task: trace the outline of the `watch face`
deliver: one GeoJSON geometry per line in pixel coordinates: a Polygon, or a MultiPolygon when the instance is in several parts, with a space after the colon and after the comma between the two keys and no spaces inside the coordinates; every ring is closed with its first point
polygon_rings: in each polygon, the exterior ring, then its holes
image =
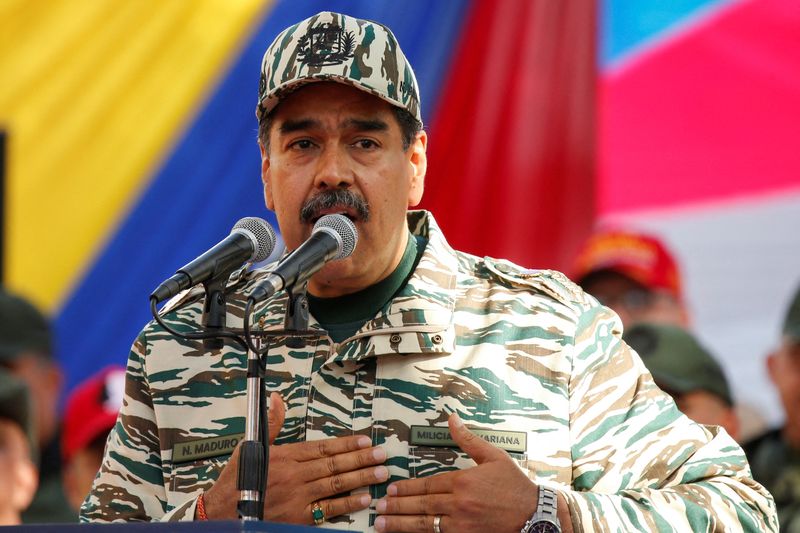
{"type": "Polygon", "coordinates": [[[561,533],[560,527],[553,523],[548,521],[540,521],[533,524],[528,531],[528,533],[561,533]]]}

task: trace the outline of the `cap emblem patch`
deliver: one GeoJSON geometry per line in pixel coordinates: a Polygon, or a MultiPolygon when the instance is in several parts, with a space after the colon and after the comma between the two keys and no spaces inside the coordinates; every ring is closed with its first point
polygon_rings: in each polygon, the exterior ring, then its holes
{"type": "Polygon", "coordinates": [[[330,23],[324,23],[317,26],[313,26],[298,40],[298,60],[302,63],[309,66],[329,66],[343,63],[354,55],[355,43],[355,35],[351,32],[345,32],[341,26],[330,23]]]}

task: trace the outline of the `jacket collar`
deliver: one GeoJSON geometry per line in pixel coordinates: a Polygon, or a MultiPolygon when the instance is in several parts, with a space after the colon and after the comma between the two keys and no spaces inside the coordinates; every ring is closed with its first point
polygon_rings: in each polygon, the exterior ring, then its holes
{"type": "MultiPolygon", "coordinates": [[[[408,211],[407,218],[409,229],[414,236],[423,236],[428,242],[414,272],[406,285],[392,301],[352,337],[342,342],[338,349],[337,360],[353,359],[386,354],[451,353],[455,346],[454,312],[459,264],[457,255],[449,245],[430,211],[408,211]]],[[[273,299],[255,313],[256,320],[263,316],[262,323],[266,329],[282,329],[289,297],[283,294],[278,298],[273,299]]],[[[309,329],[322,329],[312,315],[309,319],[309,329]]]]}

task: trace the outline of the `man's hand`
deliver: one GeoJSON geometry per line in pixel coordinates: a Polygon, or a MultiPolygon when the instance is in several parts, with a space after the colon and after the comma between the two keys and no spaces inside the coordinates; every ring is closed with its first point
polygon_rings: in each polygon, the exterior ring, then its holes
{"type": "MultiPolygon", "coordinates": [[[[273,393],[270,397],[268,420],[270,440],[270,452],[267,497],[264,509],[265,520],[302,524],[312,524],[312,506],[318,501],[326,518],[354,512],[369,507],[371,500],[369,493],[335,497],[339,494],[384,481],[388,478],[388,470],[382,464],[386,458],[386,452],[380,447],[372,447],[370,439],[365,436],[352,436],[276,446],[272,445],[285,419],[285,407],[278,393],[273,393]]],[[[236,507],[239,497],[236,485],[238,472],[239,446],[215,483],[204,495],[206,513],[209,519],[238,519],[236,507]]]]}
{"type": "MultiPolygon", "coordinates": [[[[431,533],[435,531],[434,520],[438,515],[440,533],[483,532],[518,532],[535,511],[538,497],[538,488],[518,466],[508,454],[469,431],[457,415],[453,414],[448,421],[451,435],[460,448],[476,461],[477,466],[470,469],[392,483],[387,489],[387,496],[377,502],[377,510],[380,515],[375,522],[376,531],[383,532],[431,533]]],[[[559,517],[564,527],[564,520],[570,521],[565,500],[559,495],[559,517]]],[[[565,532],[572,531],[571,524],[566,524],[565,532]]]]}

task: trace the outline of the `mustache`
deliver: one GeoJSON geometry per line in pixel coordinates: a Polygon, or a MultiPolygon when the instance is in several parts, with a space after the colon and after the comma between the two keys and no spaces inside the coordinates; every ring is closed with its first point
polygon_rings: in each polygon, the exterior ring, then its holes
{"type": "Polygon", "coordinates": [[[305,202],[301,208],[300,215],[301,222],[306,223],[310,223],[320,216],[321,211],[334,208],[351,209],[355,211],[359,219],[364,221],[368,221],[370,214],[369,206],[364,198],[349,190],[340,188],[334,189],[326,190],[316,195],[305,202]]]}

